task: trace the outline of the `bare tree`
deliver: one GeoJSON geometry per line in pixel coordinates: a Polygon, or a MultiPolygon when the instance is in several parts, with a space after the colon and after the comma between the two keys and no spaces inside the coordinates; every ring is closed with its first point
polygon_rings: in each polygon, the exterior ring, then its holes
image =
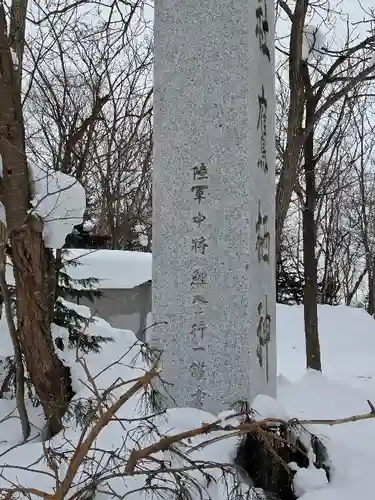
{"type": "MultiPolygon", "coordinates": [[[[108,128],[104,123],[112,120],[122,91],[130,84],[128,95],[138,96],[138,106],[133,105],[134,101],[124,101],[123,106],[128,106],[127,116],[142,114],[141,103],[146,103],[141,121],[149,115],[151,94],[144,98],[145,84],[137,69],[150,64],[150,44],[144,31],[144,3],[140,1],[119,4],[90,2],[69,3],[63,0],[51,4],[42,0],[27,11],[27,2],[13,0],[8,12],[0,5],[0,151],[2,162],[1,200],[4,205],[15,280],[17,319],[17,337],[27,369],[48,420],[48,435],[56,433],[61,427],[61,419],[73,394],[69,371],[57,356],[51,334],[55,292],[55,263],[52,250],[46,247],[43,240],[43,221],[30,210],[32,193],[28,163],[30,159],[49,169],[56,169],[72,175],[92,189],[106,166],[93,161],[97,158],[98,145],[93,142],[103,137],[108,128]],[[26,21],[29,23],[26,37],[26,21]]],[[[111,151],[121,150],[121,144],[116,144],[111,151]]],[[[100,195],[92,201],[97,203],[100,195]]]]}
{"type": "Polygon", "coordinates": [[[141,223],[150,225],[148,220],[151,211],[152,103],[152,46],[151,25],[144,10],[143,1],[138,0],[130,6],[102,7],[95,30],[87,30],[86,25],[93,13],[85,8],[76,8],[73,20],[70,10],[62,16],[60,9],[48,16],[44,24],[38,26],[29,45],[28,57],[30,86],[25,103],[25,112],[29,120],[28,145],[32,154],[38,161],[75,176],[85,187],[88,200],[88,212],[96,219],[99,231],[110,235],[112,248],[124,248],[132,238],[135,225],[141,223]]]}
{"type": "Polygon", "coordinates": [[[345,48],[338,51],[320,44],[321,31],[332,29],[338,13],[330,10],[327,2],[296,1],[294,12],[285,1],[279,0],[278,4],[290,23],[289,49],[285,51],[280,40],[279,50],[282,62],[279,68],[281,88],[285,87],[282,76],[286,55],[288,59],[288,77],[289,95],[287,100],[289,113],[287,123],[282,131],[284,138],[278,141],[280,172],[276,195],[276,248],[278,261],[281,261],[281,235],[294,190],[297,196],[301,210],[303,227],[304,308],[307,367],[321,370],[317,305],[318,301],[333,301],[340,288],[338,273],[334,268],[332,252],[326,251],[323,259],[322,244],[317,251],[318,240],[317,236],[322,214],[322,207],[327,198],[324,193],[329,177],[336,176],[341,167],[339,160],[327,167],[337,155],[347,127],[350,108],[364,83],[372,79],[375,71],[375,66],[370,49],[375,45],[375,36],[371,35],[358,44],[353,33],[349,28],[345,48]],[[318,281],[318,258],[323,260],[324,273],[318,281]],[[316,27],[311,24],[318,17],[320,25],[316,27]]]}
{"type": "Polygon", "coordinates": [[[60,421],[72,393],[69,371],[62,363],[55,352],[50,331],[53,309],[54,285],[54,264],[52,250],[45,247],[42,233],[44,224],[30,210],[30,178],[26,154],[24,122],[22,112],[21,89],[21,72],[25,40],[26,2],[19,2],[15,0],[12,4],[7,22],[4,6],[0,4],[0,71],[2,75],[0,82],[0,150],[3,166],[3,192],[2,199],[5,209],[8,232],[12,255],[17,301],[17,333],[31,379],[41,401],[52,432],[56,432],[60,427],[60,421]],[[15,55],[18,59],[17,64],[12,63],[15,55]]]}
{"type": "MultiPolygon", "coordinates": [[[[315,102],[314,111],[307,124],[305,120],[305,86],[303,74],[306,63],[303,57],[304,33],[309,20],[316,10],[325,19],[319,29],[324,29],[324,24],[328,23],[330,13],[328,2],[324,0],[314,3],[308,0],[296,0],[294,10],[283,0],[278,0],[277,6],[285,13],[290,24],[289,51],[278,48],[288,59],[289,104],[286,142],[282,165],[276,191],[276,257],[280,260],[280,243],[283,228],[296,182],[303,149],[311,132],[332,106],[356,89],[360,84],[375,73],[375,64],[372,58],[375,44],[375,35],[371,35],[357,44],[354,35],[349,35],[345,47],[341,50],[332,50],[325,48],[315,51],[329,60],[328,64],[321,66],[322,59],[313,67],[319,75],[312,87],[315,102]]],[[[314,50],[314,42],[309,49],[314,50]]]]}

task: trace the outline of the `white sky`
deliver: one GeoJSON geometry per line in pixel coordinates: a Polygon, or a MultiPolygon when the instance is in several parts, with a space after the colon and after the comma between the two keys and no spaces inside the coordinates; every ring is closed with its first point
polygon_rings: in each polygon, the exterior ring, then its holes
{"type": "Polygon", "coordinates": [[[363,10],[362,11],[361,7],[362,5],[363,9],[368,11],[370,7],[375,8],[375,4],[373,0],[362,0],[358,1],[354,0],[342,0],[342,9],[347,11],[349,15],[355,19],[356,21],[360,21],[364,16],[363,10]]]}
{"type": "MultiPolygon", "coordinates": [[[[374,0],[342,0],[341,5],[341,9],[349,15],[351,22],[356,23],[364,20],[369,18],[365,11],[369,13],[371,7],[375,12],[375,4],[374,0]]],[[[369,24],[357,26],[361,35],[365,37],[370,35],[366,32],[369,30],[369,24]]],[[[331,3],[337,3],[337,0],[336,1],[331,3]]]]}
{"type": "MultiPolygon", "coordinates": [[[[375,16],[375,0],[320,0],[319,4],[325,1],[332,11],[327,22],[327,15],[325,11],[318,7],[316,11],[319,14],[315,15],[306,22],[315,28],[318,27],[320,32],[323,36],[323,42],[326,47],[332,50],[342,50],[347,40],[348,32],[350,32],[351,46],[355,45],[370,35],[370,23],[363,24],[362,21],[370,19],[370,8],[372,8],[375,16]]],[[[289,44],[288,37],[290,33],[290,22],[285,13],[279,8],[280,17],[276,26],[276,36],[278,40],[277,44],[287,50],[289,44]]],[[[286,0],[293,11],[295,4],[295,0],[286,0]]],[[[375,21],[372,28],[374,31],[375,25],[375,21]]],[[[310,4],[319,3],[312,1],[310,4]]]]}

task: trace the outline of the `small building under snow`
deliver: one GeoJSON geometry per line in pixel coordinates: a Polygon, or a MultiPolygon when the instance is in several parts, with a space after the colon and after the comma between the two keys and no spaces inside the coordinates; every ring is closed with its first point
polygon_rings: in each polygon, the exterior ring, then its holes
{"type": "Polygon", "coordinates": [[[102,318],[110,323],[112,327],[132,330],[139,338],[143,339],[146,326],[147,316],[151,311],[151,290],[152,268],[152,253],[116,250],[90,250],[72,249],[68,251],[67,260],[74,260],[79,265],[75,266],[67,266],[66,271],[73,279],[82,279],[95,278],[101,281],[95,286],[103,293],[101,297],[94,298],[94,303],[85,297],[77,299],[68,299],[89,307],[93,314],[102,318]]]}

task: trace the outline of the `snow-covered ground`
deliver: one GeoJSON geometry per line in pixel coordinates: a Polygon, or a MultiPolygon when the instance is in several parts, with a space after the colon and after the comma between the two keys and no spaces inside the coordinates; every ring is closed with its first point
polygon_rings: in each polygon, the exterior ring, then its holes
{"type": "MultiPolygon", "coordinates": [[[[323,375],[313,372],[305,372],[303,320],[303,307],[279,306],[277,313],[278,352],[279,374],[278,400],[288,414],[302,419],[336,419],[370,412],[367,400],[375,402],[375,322],[364,310],[342,306],[335,307],[319,306],[319,323],[323,370],[323,375]]],[[[302,500],[362,500],[373,498],[373,482],[372,475],[375,464],[375,418],[333,426],[315,425],[315,429],[322,435],[330,438],[327,443],[334,470],[332,483],[321,490],[304,495],[302,500]]]]}
{"type": "MultiPolygon", "coordinates": [[[[375,323],[364,311],[343,307],[319,307],[319,319],[324,375],[313,372],[305,372],[304,355],[303,312],[301,307],[278,306],[278,336],[279,390],[277,402],[265,397],[258,397],[253,405],[264,416],[296,417],[303,419],[336,419],[369,412],[368,400],[375,402],[375,363],[371,362],[375,348],[375,323]]],[[[296,487],[303,500],[365,500],[372,498],[373,486],[372,473],[375,463],[375,418],[331,426],[314,424],[309,429],[323,437],[332,460],[332,482],[328,485],[323,472],[315,469],[300,469],[296,476],[296,487]]],[[[0,412],[5,419],[0,425],[0,489],[16,485],[52,492],[55,485],[54,473],[39,458],[42,454],[42,446],[38,441],[8,449],[20,442],[21,432],[12,401],[0,400],[0,412]],[[35,464],[27,471],[31,463],[35,464]]],[[[104,389],[117,380],[127,380],[142,374],[146,364],[140,355],[141,346],[130,331],[112,329],[104,320],[98,320],[88,333],[114,337],[115,342],[105,345],[100,355],[89,354],[86,359],[88,370],[95,375],[112,363],[109,369],[101,372],[96,379],[98,389],[104,389]],[[136,358],[136,369],[131,366],[136,358]],[[122,356],[120,363],[112,364],[122,356]]],[[[101,457],[108,470],[123,472],[125,449],[132,448],[139,439],[135,437],[134,430],[140,423],[128,420],[142,414],[143,401],[139,393],[126,403],[118,413],[123,420],[114,421],[103,432],[95,444],[94,457],[101,457]]],[[[174,409],[167,412],[166,418],[159,418],[156,423],[161,434],[172,434],[215,421],[216,416],[195,409],[174,409]]],[[[191,454],[191,459],[216,460],[226,464],[232,460],[235,452],[236,438],[221,440],[191,454]]],[[[138,499],[144,498],[137,489],[144,484],[145,476],[137,476],[112,479],[100,488],[106,492],[95,495],[97,499],[111,498],[110,488],[138,499]]],[[[62,357],[72,368],[74,389],[77,393],[76,400],[92,396],[92,389],[75,351],[64,351],[62,357]]],[[[79,428],[71,425],[62,435],[54,438],[53,443],[59,452],[72,450],[79,437],[79,428]]],[[[211,482],[204,497],[210,496],[215,500],[224,500],[227,491],[218,469],[214,474],[218,482],[211,482]]],[[[28,404],[34,437],[42,426],[40,410],[28,404]]],[[[9,354],[10,343],[5,341],[6,328],[0,326],[0,356],[9,354]]],[[[158,437],[146,435],[141,438],[143,445],[148,444],[158,437]]],[[[158,457],[164,460],[180,460],[166,452],[158,457]]],[[[66,337],[66,331],[55,327],[54,335],[66,337]]],[[[61,478],[67,470],[63,461],[58,469],[61,478]]],[[[90,314],[86,307],[76,306],[82,314],[90,314]]],[[[190,445],[199,443],[206,438],[194,438],[190,445]]],[[[79,479],[84,483],[88,477],[82,474],[79,479]]],[[[149,463],[148,467],[159,466],[149,463]]]]}

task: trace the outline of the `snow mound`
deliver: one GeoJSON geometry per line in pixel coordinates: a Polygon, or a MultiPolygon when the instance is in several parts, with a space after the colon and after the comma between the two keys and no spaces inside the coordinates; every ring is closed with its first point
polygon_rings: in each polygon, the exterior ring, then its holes
{"type": "MultiPolygon", "coordinates": [[[[302,500],[366,500],[373,495],[373,469],[375,462],[375,419],[370,418],[333,425],[322,424],[311,420],[335,420],[369,412],[368,400],[375,402],[375,385],[359,377],[357,384],[347,384],[366,368],[371,381],[375,374],[375,366],[371,371],[367,360],[373,349],[374,321],[365,312],[352,308],[323,306],[319,307],[319,321],[325,374],[304,370],[304,357],[303,311],[301,307],[289,306],[278,306],[278,342],[280,371],[277,401],[267,396],[258,395],[252,405],[260,417],[272,417],[287,420],[293,417],[308,422],[303,424],[307,430],[319,436],[327,447],[332,464],[332,479],[328,485],[324,472],[315,468],[299,469],[296,465],[295,489],[302,500]],[[350,367],[350,377],[344,371],[350,367]]],[[[124,475],[124,464],[132,448],[144,447],[158,441],[160,437],[173,435],[214,422],[236,426],[238,422],[233,411],[223,411],[218,417],[204,411],[191,408],[175,408],[151,417],[142,394],[138,393],[125,404],[98,437],[85,465],[81,468],[69,493],[69,499],[101,469],[107,476],[94,498],[101,500],[126,496],[134,500],[145,500],[146,469],[155,471],[161,463],[178,470],[192,463],[168,451],[160,451],[135,474],[124,475]]],[[[77,392],[71,407],[93,398],[94,392],[86,373],[91,374],[99,391],[112,387],[112,398],[116,399],[134,383],[134,379],[145,372],[148,366],[144,344],[138,341],[132,332],[113,328],[101,318],[95,318],[95,323],[88,328],[87,334],[113,338],[113,343],[104,344],[100,354],[90,353],[83,357],[73,349],[59,351],[61,358],[71,368],[73,388],[77,392]]],[[[43,457],[43,448],[37,437],[44,424],[40,410],[27,403],[33,430],[33,441],[17,447],[21,440],[21,433],[14,401],[0,400],[0,488],[8,488],[16,484],[49,492],[55,488],[55,477],[43,457]]],[[[238,438],[220,439],[222,431],[183,440],[179,449],[188,454],[189,460],[198,460],[202,463],[214,462],[217,466],[208,470],[215,480],[208,481],[201,470],[188,473],[200,485],[202,496],[192,486],[191,499],[229,500],[228,488],[233,488],[233,478],[223,477],[219,464],[233,464],[238,438]]],[[[59,453],[58,473],[61,480],[68,466],[60,456],[72,453],[81,433],[81,426],[71,420],[65,430],[47,445],[59,453]]],[[[4,355],[7,343],[5,326],[0,319],[0,356],[4,355]]],[[[162,481],[156,477],[150,482],[151,494],[157,486],[165,487],[166,474],[162,481]]],[[[68,339],[64,328],[53,326],[53,336],[68,339]]],[[[88,318],[92,314],[87,307],[68,304],[88,318]]],[[[171,491],[161,498],[173,498],[171,491]]],[[[170,488],[172,478],[168,476],[170,488]]]]}
{"type": "MultiPolygon", "coordinates": [[[[202,446],[204,442],[223,434],[219,431],[184,441],[179,448],[185,453],[186,447],[192,449],[187,459],[168,450],[158,452],[154,459],[146,460],[143,469],[137,469],[136,474],[126,474],[124,467],[132,449],[147,446],[165,436],[182,433],[206,423],[214,423],[218,418],[204,411],[191,408],[173,408],[162,414],[154,414],[143,393],[138,392],[117,411],[116,415],[98,436],[92,449],[81,467],[69,492],[69,498],[89,484],[99,471],[108,478],[101,483],[100,491],[95,496],[95,500],[129,496],[134,500],[142,500],[158,486],[163,490],[167,479],[169,492],[173,486],[173,477],[158,466],[162,462],[173,469],[191,465],[193,459],[218,464],[205,472],[191,471],[192,499],[198,496],[197,483],[202,490],[204,498],[227,499],[228,488],[234,487],[234,475],[224,476],[220,465],[232,463],[235,455],[237,438],[222,440],[202,446]],[[143,471],[159,470],[152,481],[143,471]],[[213,477],[212,482],[207,483],[207,472],[213,477]]],[[[95,394],[107,392],[112,403],[133,385],[138,377],[144,375],[149,366],[145,345],[138,341],[132,332],[113,328],[101,318],[94,318],[96,322],[88,327],[86,334],[112,337],[113,342],[104,344],[100,353],[89,353],[84,355],[75,349],[66,348],[58,354],[71,371],[73,389],[77,392],[71,403],[71,413],[82,404],[97,400],[95,394]]],[[[44,424],[40,409],[35,409],[29,401],[27,405],[33,429],[31,442],[18,446],[21,442],[21,432],[14,401],[0,400],[0,489],[20,485],[30,491],[30,498],[39,498],[31,492],[31,487],[46,492],[52,492],[56,486],[55,477],[51,474],[47,461],[42,459],[43,447],[38,438],[43,431],[44,424]],[[11,415],[12,419],[2,418],[11,415]]],[[[72,417],[64,430],[46,445],[58,455],[58,474],[62,480],[66,472],[67,464],[62,456],[70,457],[81,437],[82,427],[72,417]]],[[[68,333],[65,329],[54,325],[52,331],[53,337],[61,337],[67,346],[68,333]]],[[[67,304],[85,317],[91,317],[91,312],[87,307],[67,304]]],[[[4,355],[3,344],[4,329],[0,330],[0,355],[4,355]]]]}
{"type": "MultiPolygon", "coordinates": [[[[318,321],[323,373],[330,379],[343,382],[353,387],[375,387],[374,368],[375,338],[375,321],[363,309],[340,306],[318,305],[318,321]]],[[[277,338],[278,368],[279,374],[293,382],[302,376],[306,372],[303,306],[290,306],[277,304],[277,338]]]]}
{"type": "Polygon", "coordinates": [[[62,248],[65,242],[66,235],[70,233],[74,226],[81,223],[86,207],[86,197],[84,189],[80,183],[75,179],[61,172],[50,170],[44,170],[35,164],[30,163],[29,166],[32,184],[32,198],[31,203],[33,207],[32,211],[42,219],[44,224],[43,232],[45,245],[50,248],[62,248]]]}
{"type": "MultiPolygon", "coordinates": [[[[362,309],[343,306],[334,306],[322,305],[318,306],[318,319],[323,371],[323,375],[311,370],[306,372],[305,355],[305,343],[302,306],[277,305],[278,388],[278,401],[283,407],[286,413],[300,419],[337,419],[369,413],[370,409],[367,400],[375,403],[375,365],[373,360],[375,349],[375,320],[362,309]]],[[[330,485],[324,485],[324,478],[315,471],[307,477],[308,471],[300,469],[295,479],[296,490],[303,500],[366,500],[373,497],[373,470],[375,462],[375,452],[373,444],[375,440],[375,419],[371,418],[337,425],[309,425],[308,428],[322,438],[327,446],[332,463],[332,481],[330,485]]]]}

